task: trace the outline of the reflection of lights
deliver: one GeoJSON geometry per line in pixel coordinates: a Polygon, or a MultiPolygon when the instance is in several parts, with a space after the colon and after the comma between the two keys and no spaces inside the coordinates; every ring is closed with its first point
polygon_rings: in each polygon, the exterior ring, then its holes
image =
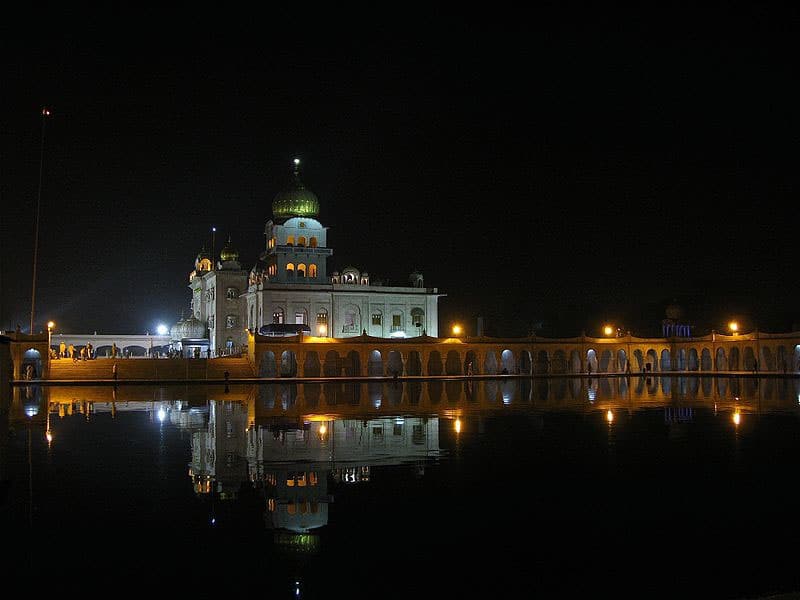
{"type": "Polygon", "coordinates": [[[508,406],[511,402],[511,393],[506,391],[505,390],[502,394],[503,404],[508,406]]]}
{"type": "Polygon", "coordinates": [[[608,423],[612,423],[614,419],[614,415],[612,410],[608,410],[606,414],[606,419],[608,423]]]}
{"type": "Polygon", "coordinates": [[[163,407],[160,407],[157,414],[159,421],[163,422],[165,420],[166,416],[166,412],[163,407]]]}
{"type": "Polygon", "coordinates": [[[37,415],[38,415],[39,410],[38,406],[34,405],[29,405],[25,407],[25,414],[29,417],[33,417],[37,415]]]}
{"type": "Polygon", "coordinates": [[[461,418],[456,418],[454,425],[454,429],[456,433],[460,433],[462,429],[462,423],[460,419],[461,418]]]}
{"type": "Polygon", "coordinates": [[[319,431],[320,435],[324,436],[327,432],[327,427],[325,423],[321,423],[319,427],[319,431]]]}
{"type": "Polygon", "coordinates": [[[166,335],[169,331],[169,330],[166,325],[162,323],[163,324],[158,324],[156,330],[158,335],[166,335]]]}
{"type": "Polygon", "coordinates": [[[733,423],[737,426],[740,424],[741,420],[741,413],[737,410],[733,415],[732,417],[733,423]]]}
{"type": "Polygon", "coordinates": [[[53,437],[52,432],[49,430],[48,429],[45,436],[48,443],[48,444],[52,443],[53,437]]]}

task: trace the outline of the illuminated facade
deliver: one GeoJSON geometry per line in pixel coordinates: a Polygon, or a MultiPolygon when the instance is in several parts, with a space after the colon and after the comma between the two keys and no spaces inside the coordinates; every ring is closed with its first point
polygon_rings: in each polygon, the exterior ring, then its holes
{"type": "Polygon", "coordinates": [[[410,274],[408,286],[387,286],[372,279],[368,273],[351,266],[328,274],[327,259],[334,253],[328,245],[327,228],[318,220],[319,202],[316,195],[305,187],[299,176],[299,160],[295,159],[291,181],[285,189],[277,193],[272,202],[272,217],[265,225],[266,244],[253,268],[248,272],[242,269],[238,253],[228,241],[217,262],[204,250],[198,255],[190,278],[193,317],[206,326],[211,354],[215,356],[238,351],[247,343],[246,329],[258,332],[295,326],[313,336],[343,338],[365,335],[383,338],[438,337],[438,289],[424,287],[423,274],[416,272],[410,274]]]}

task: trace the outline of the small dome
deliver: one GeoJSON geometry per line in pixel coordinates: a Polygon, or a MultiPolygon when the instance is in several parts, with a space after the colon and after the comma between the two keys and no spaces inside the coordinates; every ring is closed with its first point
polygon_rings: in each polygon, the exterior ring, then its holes
{"type": "Polygon", "coordinates": [[[203,247],[196,257],[195,264],[195,270],[207,270],[211,268],[211,256],[209,252],[203,247]]]}
{"type": "Polygon", "coordinates": [[[184,338],[200,339],[206,337],[206,326],[199,320],[196,317],[192,316],[184,322],[184,338]]]}
{"type": "Polygon", "coordinates": [[[277,193],[273,199],[272,206],[273,218],[277,220],[285,220],[294,216],[305,217],[316,217],[319,212],[319,202],[317,196],[312,192],[306,188],[299,178],[299,159],[295,159],[294,173],[290,184],[283,190],[277,193]]]}
{"type": "Polygon", "coordinates": [[[679,305],[673,302],[673,303],[666,307],[666,314],[667,318],[673,320],[677,321],[683,319],[683,308],[679,305]]]}
{"type": "Polygon", "coordinates": [[[182,318],[170,328],[170,337],[172,341],[178,341],[184,337],[183,333],[184,329],[185,320],[182,318]]]}
{"type": "Polygon", "coordinates": [[[239,255],[238,251],[233,246],[229,236],[227,243],[223,248],[220,253],[220,260],[224,262],[227,261],[238,261],[239,255]]]}

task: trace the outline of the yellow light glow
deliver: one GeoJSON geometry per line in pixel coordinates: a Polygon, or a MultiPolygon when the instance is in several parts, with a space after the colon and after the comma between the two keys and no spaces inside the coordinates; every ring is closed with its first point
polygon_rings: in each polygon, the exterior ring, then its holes
{"type": "Polygon", "coordinates": [[[50,320],[47,324],[48,329],[53,329],[55,326],[55,322],[51,321],[50,320]]]}
{"type": "Polygon", "coordinates": [[[318,328],[318,332],[319,336],[326,336],[327,334],[327,325],[323,324],[319,324],[317,330],[318,328]]]}
{"type": "Polygon", "coordinates": [[[463,330],[460,324],[454,324],[452,327],[452,333],[457,336],[461,334],[463,330]]]}
{"type": "Polygon", "coordinates": [[[454,424],[454,429],[457,434],[461,432],[462,426],[461,420],[457,417],[454,424]]]}
{"type": "Polygon", "coordinates": [[[319,433],[322,437],[323,436],[327,433],[327,427],[325,423],[322,423],[319,427],[319,433]]]}
{"type": "Polygon", "coordinates": [[[608,325],[606,325],[603,330],[605,335],[607,336],[611,336],[613,334],[614,330],[612,326],[608,325]]]}
{"type": "Polygon", "coordinates": [[[52,432],[48,430],[46,433],[46,439],[48,443],[48,444],[52,442],[53,438],[52,432]]]}
{"type": "Polygon", "coordinates": [[[732,417],[733,423],[737,426],[740,424],[741,420],[741,413],[737,410],[733,415],[732,417]]]}
{"type": "Polygon", "coordinates": [[[735,321],[731,321],[728,326],[729,326],[729,329],[733,332],[737,332],[739,327],[738,323],[735,321]]]}
{"type": "Polygon", "coordinates": [[[608,410],[606,414],[606,419],[608,423],[612,423],[614,419],[614,415],[612,410],[608,410]]]}

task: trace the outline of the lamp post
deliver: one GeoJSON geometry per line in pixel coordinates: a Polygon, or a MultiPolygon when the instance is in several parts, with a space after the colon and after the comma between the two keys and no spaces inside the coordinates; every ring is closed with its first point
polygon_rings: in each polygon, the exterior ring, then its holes
{"type": "Polygon", "coordinates": [[[47,325],[48,337],[48,357],[50,356],[51,352],[51,341],[52,331],[55,327],[55,323],[52,321],[48,321],[47,325]]]}
{"type": "Polygon", "coordinates": [[[45,136],[45,127],[46,119],[50,114],[49,108],[43,107],[41,113],[41,132],[40,157],[38,187],[35,216],[34,235],[33,269],[32,274],[32,291],[31,295],[30,334],[34,334],[35,303],[36,281],[38,254],[39,221],[42,185],[43,163],[45,136]]]}

